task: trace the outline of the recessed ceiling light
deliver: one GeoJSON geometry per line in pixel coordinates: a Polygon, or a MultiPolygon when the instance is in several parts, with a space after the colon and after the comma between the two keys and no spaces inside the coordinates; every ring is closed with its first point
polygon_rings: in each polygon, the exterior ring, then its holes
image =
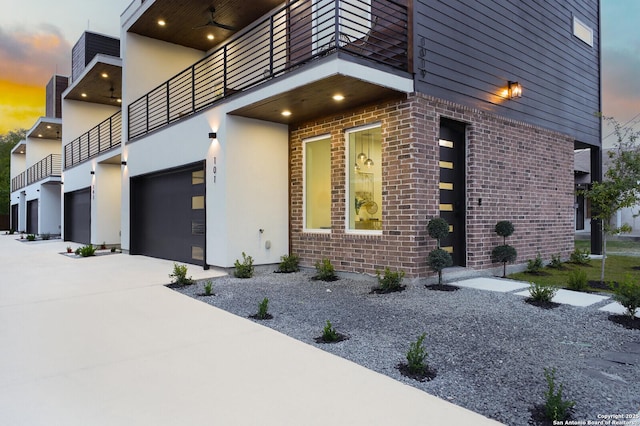
{"type": "Polygon", "coordinates": [[[44,136],[41,134],[36,135],[41,138],[44,136]]]}
{"type": "Polygon", "coordinates": [[[118,98],[117,101],[119,103],[123,102],[122,101],[122,99],[118,98]]]}
{"type": "Polygon", "coordinates": [[[208,40],[212,40],[214,39],[214,35],[212,34],[208,34],[207,37],[208,40]]]}
{"type": "Polygon", "coordinates": [[[47,129],[51,129],[51,125],[47,125],[46,127],[47,129]]]}
{"type": "Polygon", "coordinates": [[[81,93],[81,97],[86,98],[87,96],[87,94],[85,93],[81,93]]]}
{"type": "Polygon", "coordinates": [[[165,26],[166,24],[166,23],[163,19],[159,19],[157,22],[159,26],[165,26]]]}
{"type": "Polygon", "coordinates": [[[21,154],[24,154],[24,151],[22,150],[18,152],[21,154]]]}
{"type": "Polygon", "coordinates": [[[292,113],[290,111],[286,110],[283,110],[281,114],[286,117],[291,116],[292,113]]]}
{"type": "Polygon", "coordinates": [[[340,101],[344,100],[344,96],[340,94],[337,94],[333,96],[333,99],[336,101],[340,101]]]}
{"type": "Polygon", "coordinates": [[[102,72],[104,73],[101,73],[101,76],[104,78],[108,78],[108,74],[106,72],[102,72]]]}

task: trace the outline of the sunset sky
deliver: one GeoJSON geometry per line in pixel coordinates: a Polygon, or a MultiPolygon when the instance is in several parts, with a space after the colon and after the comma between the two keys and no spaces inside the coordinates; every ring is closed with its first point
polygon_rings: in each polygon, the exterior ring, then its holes
{"type": "MultiPolygon", "coordinates": [[[[71,62],[70,56],[72,47],[86,29],[119,38],[120,15],[132,0],[46,0],[0,0],[3,12],[0,16],[0,133],[19,128],[30,128],[45,111],[45,86],[54,73],[69,75],[71,62]]],[[[619,122],[633,124],[636,129],[640,129],[640,0],[602,0],[602,33],[603,113],[615,117],[619,122]]],[[[605,136],[611,133],[604,129],[605,136]]]]}

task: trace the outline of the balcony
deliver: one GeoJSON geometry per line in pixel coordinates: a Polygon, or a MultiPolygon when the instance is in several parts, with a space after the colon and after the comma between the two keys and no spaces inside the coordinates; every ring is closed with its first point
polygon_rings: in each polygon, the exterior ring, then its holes
{"type": "Polygon", "coordinates": [[[129,141],[187,117],[235,94],[271,81],[307,64],[332,55],[345,55],[365,63],[370,67],[377,67],[406,73],[409,67],[408,54],[408,14],[406,6],[389,0],[373,1],[367,0],[319,0],[291,2],[256,24],[241,35],[208,55],[204,58],[154,89],[128,106],[129,123],[129,141]]]}
{"type": "Polygon", "coordinates": [[[102,122],[64,147],[64,164],[65,170],[76,165],[121,145],[122,113],[119,111],[102,122]]]}
{"type": "Polygon", "coordinates": [[[14,192],[26,186],[26,171],[25,171],[14,177],[11,181],[11,192],[14,192]]]}
{"type": "Polygon", "coordinates": [[[32,184],[48,177],[56,176],[61,177],[61,155],[57,154],[51,154],[27,169],[26,173],[27,185],[32,184]]]}

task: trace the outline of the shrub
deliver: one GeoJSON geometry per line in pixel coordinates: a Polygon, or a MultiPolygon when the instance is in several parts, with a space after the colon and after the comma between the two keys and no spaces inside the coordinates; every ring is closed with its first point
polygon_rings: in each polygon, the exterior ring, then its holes
{"type": "Polygon", "coordinates": [[[590,258],[589,256],[590,252],[588,249],[580,250],[576,248],[571,254],[570,257],[570,262],[575,264],[582,265],[586,265],[590,263],[590,258]]]}
{"type": "Polygon", "coordinates": [[[315,262],[315,266],[317,273],[316,278],[323,281],[334,281],[337,277],[335,273],[335,270],[329,259],[323,257],[322,261],[315,262]]]}
{"type": "Polygon", "coordinates": [[[640,306],[640,284],[634,280],[631,276],[627,274],[624,280],[616,285],[612,285],[611,287],[614,293],[613,298],[623,306],[626,308],[626,314],[633,318],[635,315],[637,310],[640,306]]]}
{"type": "Polygon", "coordinates": [[[399,290],[401,287],[402,280],[405,274],[403,270],[393,272],[387,267],[385,267],[384,274],[385,275],[381,276],[380,272],[376,270],[376,274],[381,291],[382,290],[386,291],[390,291],[399,290]]]}
{"type": "Polygon", "coordinates": [[[110,250],[111,253],[115,253],[116,251],[116,247],[112,247],[110,250]]]}
{"type": "Polygon", "coordinates": [[[508,237],[512,235],[514,231],[514,227],[512,223],[509,221],[504,220],[506,221],[499,221],[495,226],[494,231],[506,241],[506,237],[508,237]]]}
{"type": "Polygon", "coordinates": [[[585,291],[588,287],[588,281],[587,274],[583,269],[578,269],[569,273],[567,285],[571,290],[580,291],[585,291]]]}
{"type": "Polygon", "coordinates": [[[281,258],[281,263],[279,264],[278,271],[282,273],[290,273],[299,271],[299,257],[295,254],[291,254],[289,255],[283,255],[281,258]]]}
{"type": "Polygon", "coordinates": [[[538,253],[535,259],[533,259],[527,260],[527,267],[526,272],[529,273],[539,273],[542,269],[544,265],[540,253],[538,253]]]}
{"type": "Polygon", "coordinates": [[[562,384],[559,385],[556,390],[555,376],[556,368],[550,369],[545,368],[544,373],[548,388],[545,394],[545,403],[544,407],[545,415],[549,420],[562,422],[568,418],[569,411],[576,403],[572,401],[564,400],[562,396],[563,388],[562,384]]]}
{"type": "Polygon", "coordinates": [[[558,269],[562,268],[562,263],[560,254],[559,253],[556,255],[551,255],[551,260],[548,266],[551,268],[558,269]]]}
{"type": "Polygon", "coordinates": [[[258,311],[256,315],[256,318],[261,319],[265,319],[269,318],[268,310],[268,306],[269,300],[265,297],[262,302],[259,303],[258,307],[258,311]]]}
{"type": "Polygon", "coordinates": [[[328,319],[325,326],[323,329],[322,339],[326,342],[332,342],[337,341],[339,337],[338,334],[333,326],[329,320],[328,319]]]}
{"type": "Polygon", "coordinates": [[[558,288],[553,286],[536,283],[530,283],[529,291],[531,299],[538,302],[551,302],[556,293],[558,288]]]}
{"type": "Polygon", "coordinates": [[[447,237],[449,233],[449,225],[447,221],[439,217],[430,220],[427,227],[428,231],[430,237],[435,239],[439,241],[442,239],[447,237]]]}
{"type": "Polygon", "coordinates": [[[453,262],[450,254],[443,249],[437,248],[430,252],[427,259],[427,263],[431,270],[438,273],[438,283],[442,285],[442,270],[447,267],[451,266],[453,262]]]}
{"type": "Polygon", "coordinates": [[[423,342],[427,334],[424,333],[418,337],[417,341],[411,343],[409,350],[406,355],[407,362],[409,371],[413,374],[421,374],[425,371],[427,367],[425,361],[428,354],[427,353],[423,345],[423,342]]]}
{"type": "Polygon", "coordinates": [[[82,257],[87,257],[94,256],[95,254],[96,248],[91,244],[78,248],[75,253],[82,257]]]}
{"type": "Polygon", "coordinates": [[[516,260],[517,256],[517,252],[515,248],[506,244],[495,247],[492,251],[492,260],[497,263],[503,263],[503,277],[506,277],[506,263],[512,263],[516,260]]]}
{"type": "Polygon", "coordinates": [[[234,264],[235,269],[234,276],[240,278],[251,278],[254,272],[253,261],[252,257],[245,254],[246,253],[242,251],[243,261],[241,264],[237,259],[234,264]]]}
{"type": "Polygon", "coordinates": [[[43,233],[45,234],[41,234],[41,239],[44,240],[50,240],[51,238],[51,234],[47,233],[43,233]]]}
{"type": "Polygon", "coordinates": [[[212,282],[213,281],[209,280],[205,283],[204,287],[205,295],[208,296],[212,295],[213,294],[212,287],[212,282]]]}
{"type": "Polygon", "coordinates": [[[36,236],[33,234],[28,234],[26,238],[29,241],[34,241],[36,240],[36,236]]]}
{"type": "Polygon", "coordinates": [[[191,277],[187,277],[187,265],[180,265],[174,262],[173,272],[168,277],[172,278],[172,283],[179,285],[189,285],[194,283],[191,277]]]}
{"type": "Polygon", "coordinates": [[[12,229],[9,230],[9,234],[11,235],[15,234],[16,230],[12,228],[12,229]]]}

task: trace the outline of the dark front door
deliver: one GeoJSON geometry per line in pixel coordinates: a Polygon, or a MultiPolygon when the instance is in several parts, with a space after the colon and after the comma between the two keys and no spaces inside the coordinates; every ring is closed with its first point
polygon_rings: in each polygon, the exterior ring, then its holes
{"type": "Polygon", "coordinates": [[[18,219],[19,209],[19,204],[15,204],[11,206],[11,229],[17,231],[18,229],[19,217],[18,219]]]}
{"type": "Polygon", "coordinates": [[[439,147],[440,159],[439,165],[440,169],[440,217],[446,220],[450,226],[450,235],[441,242],[441,247],[451,254],[454,266],[466,266],[465,196],[465,172],[466,168],[465,159],[465,125],[455,121],[441,118],[439,147]]]}
{"type": "Polygon", "coordinates": [[[65,205],[64,208],[65,215],[64,220],[64,237],[65,241],[71,241],[86,244],[91,243],[91,195],[90,188],[86,188],[81,190],[65,193],[64,200],[65,205]]]}
{"type": "Polygon", "coordinates": [[[34,235],[38,233],[38,199],[32,200],[27,202],[27,223],[26,232],[29,234],[34,234],[34,235]]]}
{"type": "Polygon", "coordinates": [[[585,199],[583,195],[578,195],[576,198],[577,202],[576,215],[576,225],[575,230],[584,230],[585,220],[585,199]]]}
{"type": "Polygon", "coordinates": [[[205,172],[203,162],[198,164],[137,177],[131,179],[131,233],[130,250],[132,254],[139,254],[188,263],[205,265],[205,232],[206,228],[205,209],[205,172]]]}

